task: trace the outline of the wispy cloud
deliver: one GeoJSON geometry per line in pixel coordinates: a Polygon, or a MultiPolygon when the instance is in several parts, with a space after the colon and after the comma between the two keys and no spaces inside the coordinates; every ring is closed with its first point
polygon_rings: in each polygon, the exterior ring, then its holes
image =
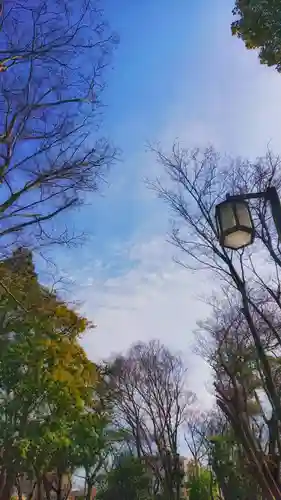
{"type": "Polygon", "coordinates": [[[80,288],[84,304],[83,309],[88,317],[93,317],[99,327],[84,338],[83,344],[89,354],[95,359],[106,358],[115,353],[126,350],[132,342],[147,341],[157,337],[173,350],[181,352],[185,358],[190,370],[190,380],[192,387],[202,394],[204,376],[208,379],[208,371],[203,362],[193,354],[194,341],[193,330],[196,326],[196,321],[207,314],[209,308],[199,299],[206,290],[205,275],[191,272],[174,263],[172,259],[172,249],[163,238],[156,238],[147,242],[133,243],[128,250],[127,257],[131,263],[132,267],[128,272],[120,276],[90,283],[80,288]]]}

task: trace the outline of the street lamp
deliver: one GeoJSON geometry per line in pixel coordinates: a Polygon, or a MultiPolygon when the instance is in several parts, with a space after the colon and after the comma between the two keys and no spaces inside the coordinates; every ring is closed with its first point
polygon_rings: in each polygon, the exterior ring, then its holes
{"type": "Polygon", "coordinates": [[[268,188],[265,192],[240,194],[231,196],[227,194],[226,200],[216,206],[215,213],[216,221],[220,243],[223,247],[237,250],[245,247],[253,243],[255,235],[255,229],[249,205],[246,200],[252,199],[263,198],[270,203],[272,215],[279,239],[281,241],[281,207],[279,197],[276,188],[272,186],[268,188]]]}

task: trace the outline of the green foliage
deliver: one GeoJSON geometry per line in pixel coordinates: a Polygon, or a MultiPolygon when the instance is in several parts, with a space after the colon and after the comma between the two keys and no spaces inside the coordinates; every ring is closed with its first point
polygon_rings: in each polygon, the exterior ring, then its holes
{"type": "Polygon", "coordinates": [[[210,463],[215,474],[218,484],[223,492],[224,496],[230,500],[249,500],[249,498],[259,498],[259,492],[257,484],[253,480],[246,467],[241,448],[236,442],[232,432],[228,432],[224,435],[214,436],[210,439],[212,446],[210,457],[210,463]]]}
{"type": "Polygon", "coordinates": [[[189,499],[192,500],[209,500],[210,498],[210,473],[209,476],[203,477],[205,476],[200,475],[199,477],[194,477],[188,481],[189,499]]]}
{"type": "Polygon", "coordinates": [[[8,476],[14,478],[16,473],[24,473],[35,477],[39,477],[53,470],[72,471],[82,458],[79,454],[83,448],[83,441],[88,439],[93,450],[97,447],[101,450],[99,427],[104,428],[104,415],[101,411],[97,390],[99,386],[100,376],[97,368],[88,358],[78,342],[79,337],[87,325],[87,320],[81,318],[54,294],[49,292],[39,284],[30,258],[25,253],[23,262],[17,255],[0,264],[0,277],[2,285],[0,296],[1,353],[0,364],[0,420],[1,472],[6,471],[8,476]],[[83,436],[81,429],[83,423],[83,436]]]}
{"type": "Polygon", "coordinates": [[[107,475],[104,489],[98,494],[98,500],[148,500],[152,497],[149,493],[150,489],[150,478],[143,464],[139,459],[128,454],[118,456],[112,468],[107,475]]]}
{"type": "Polygon", "coordinates": [[[71,451],[69,450],[72,464],[78,468],[81,467],[85,470],[86,487],[86,493],[89,498],[92,487],[100,483],[107,466],[115,444],[120,439],[119,434],[110,428],[110,412],[104,411],[97,411],[84,413],[74,425],[72,429],[72,447],[71,451]]]}
{"type": "Polygon", "coordinates": [[[281,0],[236,0],[235,6],[233,13],[237,18],[232,24],[231,28],[233,35],[237,36],[243,40],[248,49],[259,49],[259,54],[260,62],[269,66],[275,66],[278,72],[281,72],[281,0]]]}
{"type": "Polygon", "coordinates": [[[188,490],[189,500],[211,500],[211,492],[215,497],[216,491],[216,485],[214,482],[212,472],[206,468],[197,466],[197,468],[192,462],[188,469],[188,480],[186,484],[187,490],[188,490]]]}

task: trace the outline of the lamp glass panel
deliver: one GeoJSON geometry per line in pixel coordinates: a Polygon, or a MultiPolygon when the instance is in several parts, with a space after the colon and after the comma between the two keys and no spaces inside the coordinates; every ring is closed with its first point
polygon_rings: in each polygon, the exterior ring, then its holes
{"type": "Polygon", "coordinates": [[[234,227],[235,227],[236,223],[235,222],[235,218],[233,208],[233,204],[234,203],[231,202],[227,203],[223,203],[220,207],[220,216],[221,228],[222,232],[223,232],[234,227]]]}
{"type": "Polygon", "coordinates": [[[250,232],[243,231],[241,230],[237,230],[239,231],[235,231],[228,235],[224,237],[224,246],[230,248],[237,249],[242,248],[247,245],[250,244],[252,236],[250,232]]]}
{"type": "Polygon", "coordinates": [[[235,206],[236,210],[237,218],[239,222],[239,225],[250,228],[251,230],[252,226],[252,223],[248,204],[247,203],[239,202],[235,202],[235,206]]]}

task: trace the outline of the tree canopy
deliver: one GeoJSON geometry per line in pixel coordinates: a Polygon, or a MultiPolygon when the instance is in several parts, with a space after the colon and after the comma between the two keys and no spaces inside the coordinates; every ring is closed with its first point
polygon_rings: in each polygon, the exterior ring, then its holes
{"type": "Polygon", "coordinates": [[[77,422],[82,421],[94,432],[105,417],[98,405],[97,392],[100,377],[98,367],[88,359],[78,340],[89,324],[54,294],[41,286],[37,279],[32,262],[32,256],[29,252],[18,251],[9,259],[1,264],[1,283],[10,288],[2,288],[0,296],[1,322],[0,393],[1,400],[0,427],[2,491],[1,498],[7,498],[18,473],[32,474],[39,482],[46,472],[50,472],[54,468],[60,468],[64,472],[73,469],[76,465],[72,452],[77,434],[77,422]]]}
{"type": "Polygon", "coordinates": [[[231,27],[233,35],[237,36],[243,40],[248,49],[258,49],[260,62],[269,66],[274,66],[279,73],[281,69],[281,0],[236,0],[235,6],[233,13],[236,18],[232,23],[231,27]]]}
{"type": "Polygon", "coordinates": [[[98,499],[103,500],[147,500],[151,499],[150,486],[151,479],[143,463],[136,457],[130,454],[122,454],[116,458],[112,468],[107,476],[104,488],[98,495],[98,499]]]}

